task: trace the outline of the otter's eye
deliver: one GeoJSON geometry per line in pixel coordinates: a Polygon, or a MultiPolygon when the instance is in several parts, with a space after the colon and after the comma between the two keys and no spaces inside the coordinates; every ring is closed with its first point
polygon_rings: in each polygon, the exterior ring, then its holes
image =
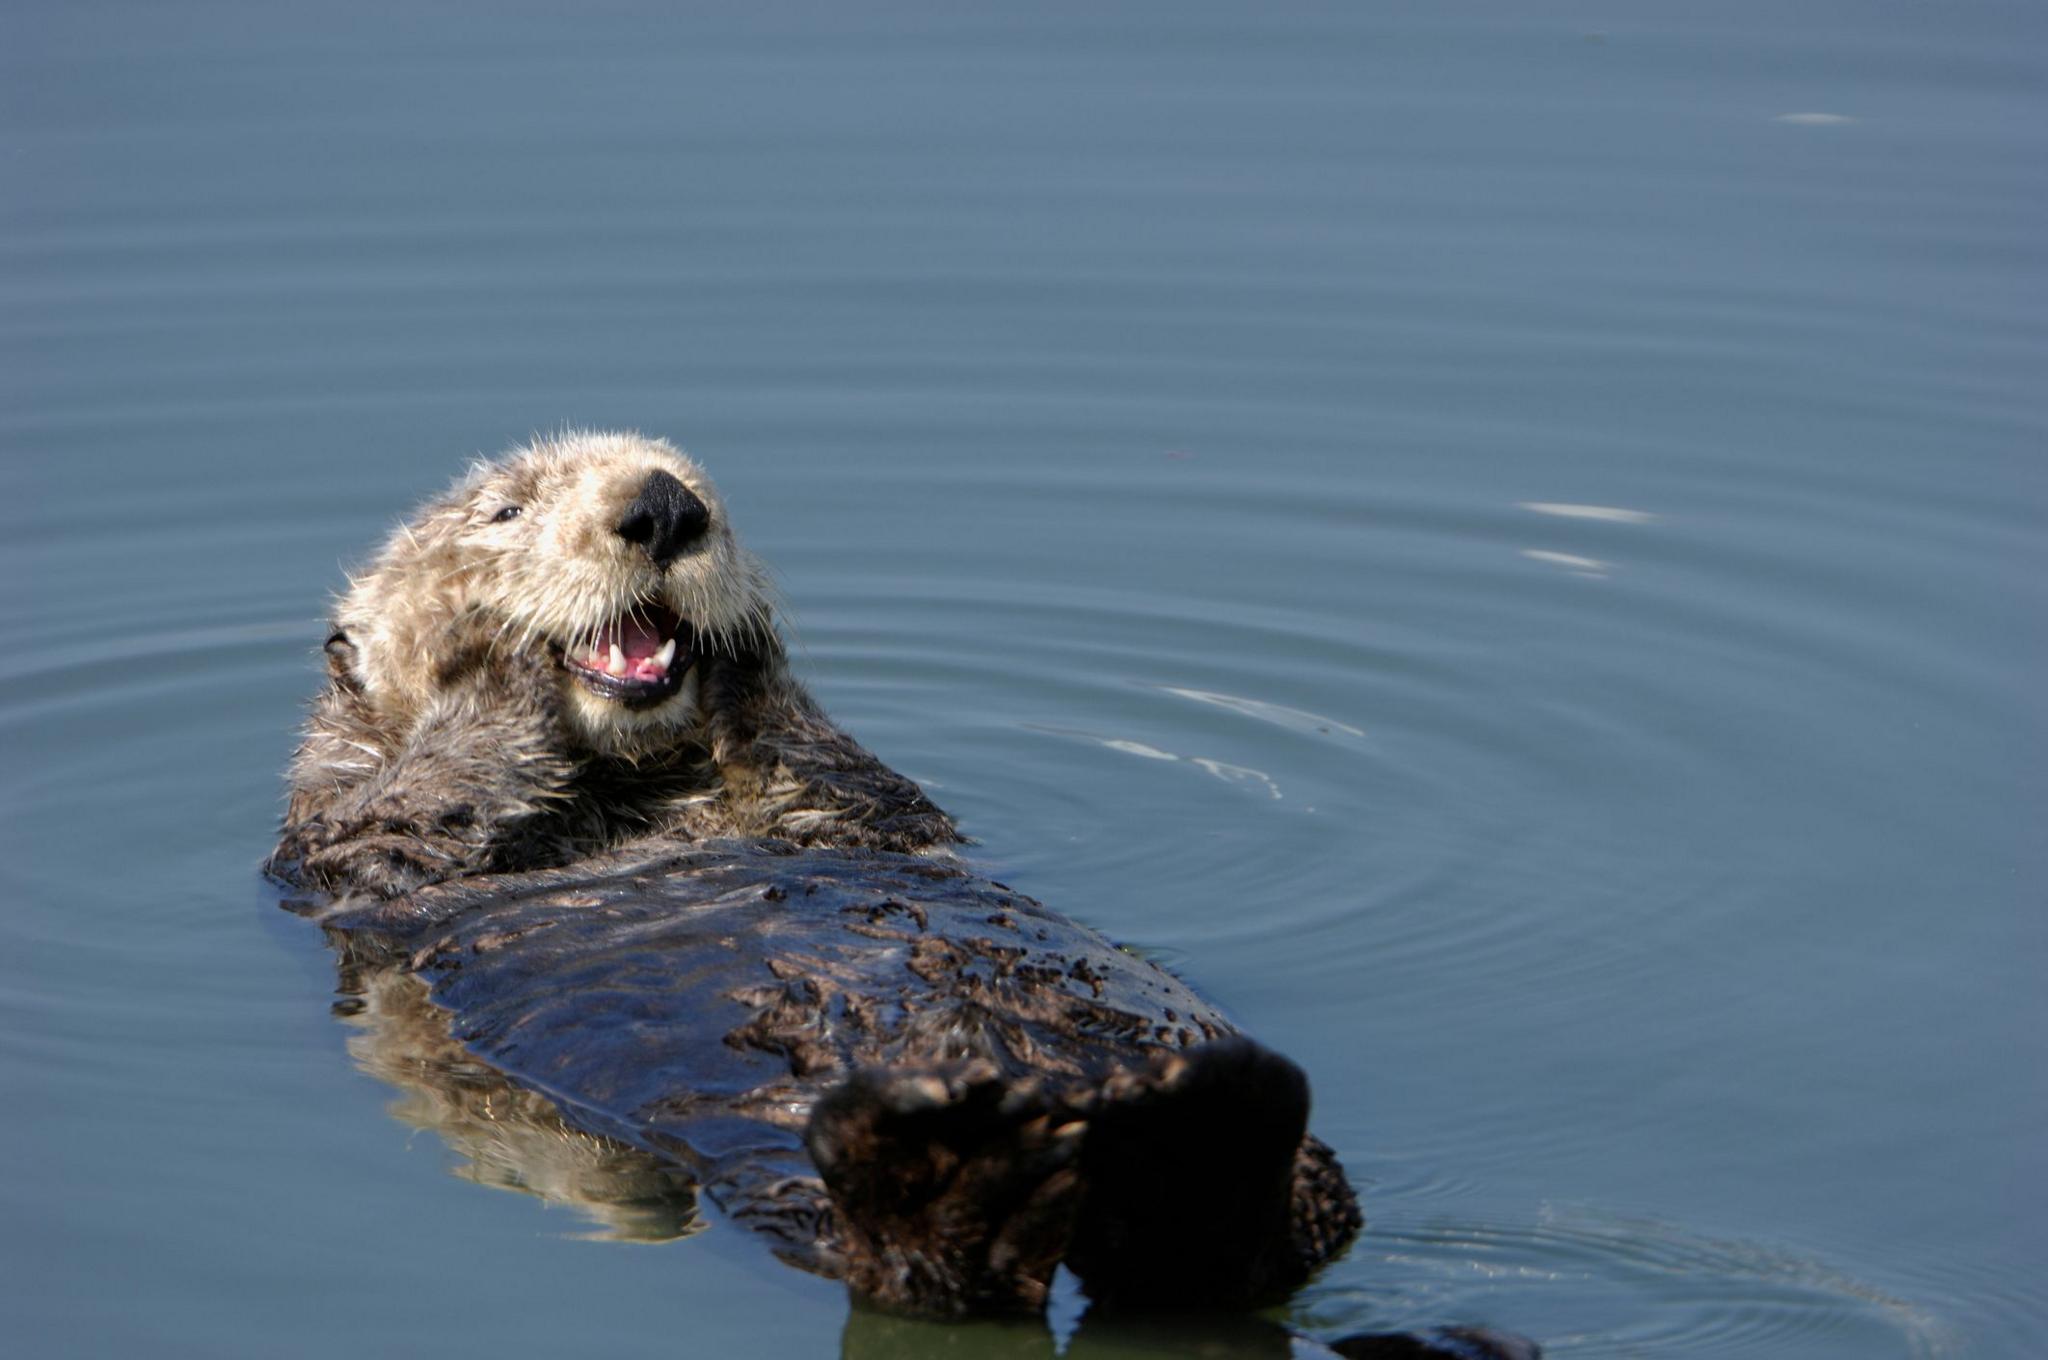
{"type": "Polygon", "coordinates": [[[505,523],[522,515],[523,507],[516,505],[508,505],[497,511],[491,518],[492,523],[505,523]]]}

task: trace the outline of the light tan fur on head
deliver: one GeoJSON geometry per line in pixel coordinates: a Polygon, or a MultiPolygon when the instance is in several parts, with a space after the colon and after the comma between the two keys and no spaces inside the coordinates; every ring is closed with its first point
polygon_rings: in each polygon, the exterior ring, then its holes
{"type": "MultiPolygon", "coordinates": [[[[355,648],[354,675],[376,708],[402,725],[429,703],[452,633],[463,620],[481,618],[505,646],[544,646],[557,657],[585,652],[604,629],[629,613],[663,605],[694,627],[697,652],[728,651],[769,639],[773,615],[766,570],[740,546],[715,487],[700,467],[671,444],[632,433],[566,431],[477,466],[395,531],[366,573],[354,578],[335,616],[355,648]],[[654,471],[665,471],[695,495],[711,516],[702,538],[664,567],[617,531],[621,518],[654,471]]],[[[698,668],[693,667],[678,692],[653,706],[633,708],[594,693],[564,669],[560,678],[572,733],[595,754],[633,757],[668,748],[692,732],[698,720],[698,668]]]]}

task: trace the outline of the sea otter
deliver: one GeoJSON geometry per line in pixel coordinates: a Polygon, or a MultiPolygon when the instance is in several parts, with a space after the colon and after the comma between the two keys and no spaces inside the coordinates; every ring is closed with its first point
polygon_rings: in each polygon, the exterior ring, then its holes
{"type": "Polygon", "coordinates": [[[556,1108],[567,1125],[686,1170],[714,1205],[772,1238],[779,1253],[889,1311],[940,1316],[1039,1307],[1062,1263],[1102,1308],[1247,1308],[1282,1298],[1348,1245],[1363,1220],[1331,1149],[1306,1133],[1309,1091],[1299,1068],[1247,1039],[1180,980],[957,862],[954,820],[829,721],[789,670],[767,581],[702,469],[666,442],[629,434],[565,433],[479,466],[403,524],[341,598],[325,648],[328,677],[290,768],[288,809],[269,871],[314,896],[296,904],[328,925],[345,967],[416,975],[467,1050],[556,1108]]]}

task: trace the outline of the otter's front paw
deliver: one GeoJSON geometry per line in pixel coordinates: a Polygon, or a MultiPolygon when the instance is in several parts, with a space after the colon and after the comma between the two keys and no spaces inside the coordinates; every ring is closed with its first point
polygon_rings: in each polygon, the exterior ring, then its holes
{"type": "Polygon", "coordinates": [[[436,653],[432,674],[441,693],[471,699],[479,711],[537,720],[551,730],[562,722],[565,706],[561,663],[550,645],[527,637],[485,614],[466,614],[450,625],[436,653]]]}
{"type": "Polygon", "coordinates": [[[302,884],[334,891],[353,890],[384,898],[401,896],[434,881],[450,876],[451,865],[447,856],[437,853],[430,843],[400,832],[388,831],[360,836],[313,851],[299,861],[297,877],[302,884]]]}
{"type": "Polygon", "coordinates": [[[484,613],[472,611],[459,616],[448,625],[434,650],[432,670],[436,684],[445,690],[491,678],[508,681],[529,680],[554,671],[556,665],[545,644],[533,640],[503,621],[484,613]]]}
{"type": "Polygon", "coordinates": [[[725,750],[727,759],[738,759],[750,753],[760,734],[761,677],[757,666],[747,665],[713,651],[697,657],[695,668],[698,684],[698,707],[706,729],[725,750]]]}

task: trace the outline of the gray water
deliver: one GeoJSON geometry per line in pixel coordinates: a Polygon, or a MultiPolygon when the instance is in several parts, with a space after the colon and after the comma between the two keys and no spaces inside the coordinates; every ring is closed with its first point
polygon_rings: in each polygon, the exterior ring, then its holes
{"type": "MultiPolygon", "coordinates": [[[[2048,569],[2048,13],[2032,3],[1330,6],[1326,8],[13,4],[0,26],[0,1165],[0,1333],[19,1356],[829,1355],[875,1342],[834,1285],[790,1272],[729,1226],[656,1247],[598,1240],[572,1207],[495,1189],[462,1153],[386,1110],[403,1098],[352,1063],[329,955],[258,879],[329,593],[398,514],[476,455],[561,424],[634,427],[678,438],[718,476],[748,541],[779,567],[803,672],[838,718],[962,817],[990,871],[1172,965],[1313,1075],[1318,1126],[1362,1187],[1369,1232],[1280,1316],[1301,1334],[1481,1320],[1539,1336],[1557,1357],[2026,1357],[2048,1344],[2042,681],[2048,569]]],[[[896,1354],[1046,1354],[1090,1335],[1064,1287],[1051,1328],[909,1328],[883,1338],[896,1354]]],[[[1142,1331],[1090,1352],[1145,1353],[1142,1331]]]]}

